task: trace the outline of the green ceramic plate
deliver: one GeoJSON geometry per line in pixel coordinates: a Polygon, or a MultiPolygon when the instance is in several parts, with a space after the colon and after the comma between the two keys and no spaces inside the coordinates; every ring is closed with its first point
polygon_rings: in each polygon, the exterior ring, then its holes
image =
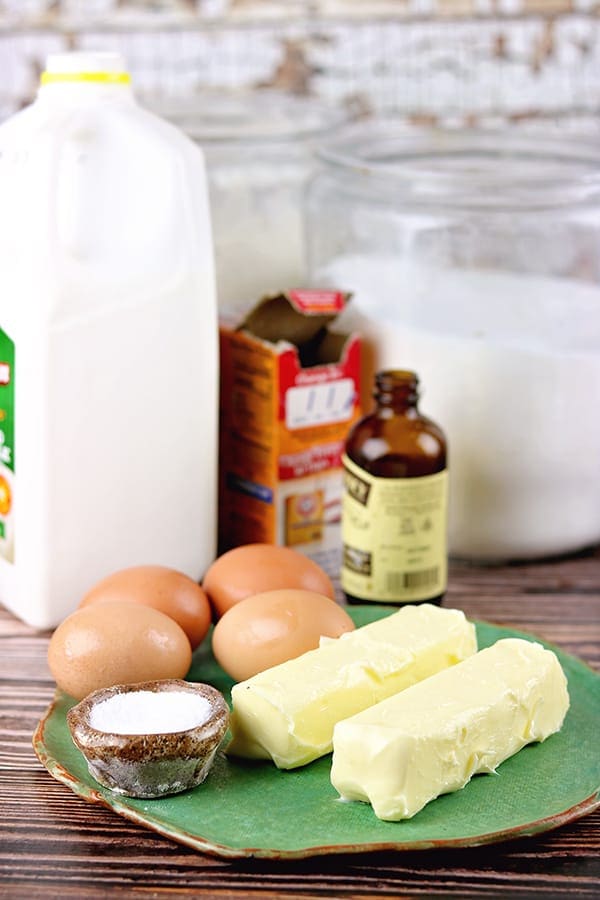
{"type": "MultiPolygon", "coordinates": [[[[463,790],[435,799],[411,820],[394,823],[379,821],[368,804],[340,802],[329,780],[330,756],[303,768],[285,772],[266,762],[244,763],[219,755],[205,783],[180,795],[150,801],[125,798],[101,787],[89,774],[84,758],[73,745],[66,722],[66,713],[74,701],[59,692],[33,737],[35,752],[51,774],[85,799],[104,804],[121,815],[168,837],[208,853],[224,857],[298,858],[337,852],[362,852],[385,849],[411,850],[453,846],[473,846],[543,832],[585,815],[600,805],[600,756],[598,748],[600,713],[600,678],[582,662],[552,647],[559,657],[568,679],[571,704],[562,731],[541,744],[528,746],[499,767],[497,774],[476,776],[463,790]]],[[[217,665],[204,645],[196,652],[189,679],[209,682],[228,695],[232,682],[217,665]]],[[[488,646],[504,636],[534,637],[488,624],[477,623],[479,647],[488,646]]],[[[359,626],[389,612],[381,607],[356,607],[350,611],[359,626]]]]}

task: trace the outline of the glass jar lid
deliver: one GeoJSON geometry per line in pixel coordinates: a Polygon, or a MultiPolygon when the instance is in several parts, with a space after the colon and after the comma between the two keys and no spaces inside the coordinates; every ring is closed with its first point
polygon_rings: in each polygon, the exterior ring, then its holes
{"type": "Polygon", "coordinates": [[[341,135],[319,146],[317,155],[327,167],[343,176],[360,192],[370,191],[393,204],[399,196],[418,205],[474,206],[491,208],[556,206],[600,202],[600,148],[589,138],[567,138],[515,130],[453,130],[413,129],[394,120],[374,119],[345,129],[341,135]]]}
{"type": "Polygon", "coordinates": [[[181,127],[189,136],[200,144],[274,142],[306,140],[316,137],[322,138],[347,119],[343,109],[330,106],[317,98],[301,96],[271,89],[247,90],[211,90],[207,89],[184,98],[155,102],[150,105],[153,110],[181,127]]]}

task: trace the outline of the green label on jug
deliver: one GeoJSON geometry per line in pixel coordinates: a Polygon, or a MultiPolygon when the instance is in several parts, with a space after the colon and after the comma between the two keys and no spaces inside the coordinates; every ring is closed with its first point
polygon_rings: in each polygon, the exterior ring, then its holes
{"type": "Polygon", "coordinates": [[[0,556],[10,562],[14,562],[14,541],[13,512],[15,457],[14,434],[15,411],[14,407],[15,395],[14,385],[15,371],[15,350],[13,342],[4,331],[0,328],[0,556]]]}

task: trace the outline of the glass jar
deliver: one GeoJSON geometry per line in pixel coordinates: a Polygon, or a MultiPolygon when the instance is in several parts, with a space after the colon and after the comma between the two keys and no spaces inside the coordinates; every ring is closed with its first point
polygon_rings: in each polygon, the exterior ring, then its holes
{"type": "Polygon", "coordinates": [[[315,142],[320,141],[345,119],[343,113],[311,97],[301,97],[274,90],[205,91],[183,101],[172,101],[154,109],[182,128],[205,152],[210,194],[220,312],[238,315],[248,311],[264,294],[305,286],[307,274],[304,217],[304,191],[313,167],[315,142]]]}
{"type": "Polygon", "coordinates": [[[591,144],[520,133],[410,132],[392,123],[378,122],[354,128],[319,150],[320,170],[308,190],[309,275],[314,283],[355,292],[351,305],[336,325],[361,330],[365,343],[363,374],[365,399],[376,369],[402,368],[415,370],[425,386],[423,406],[448,436],[450,485],[449,542],[451,554],[479,561],[526,559],[575,551],[600,541],[600,150],[591,144]]]}

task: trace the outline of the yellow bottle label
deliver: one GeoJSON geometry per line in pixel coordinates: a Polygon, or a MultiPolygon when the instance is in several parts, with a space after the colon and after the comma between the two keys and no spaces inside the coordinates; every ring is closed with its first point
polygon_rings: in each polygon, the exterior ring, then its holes
{"type": "Polygon", "coordinates": [[[341,581],[343,590],[350,595],[367,600],[386,602],[414,602],[434,597],[444,592],[447,582],[447,534],[448,474],[447,470],[428,476],[405,478],[384,478],[371,475],[344,455],[344,492],[342,506],[342,526],[343,558],[341,581]]]}

